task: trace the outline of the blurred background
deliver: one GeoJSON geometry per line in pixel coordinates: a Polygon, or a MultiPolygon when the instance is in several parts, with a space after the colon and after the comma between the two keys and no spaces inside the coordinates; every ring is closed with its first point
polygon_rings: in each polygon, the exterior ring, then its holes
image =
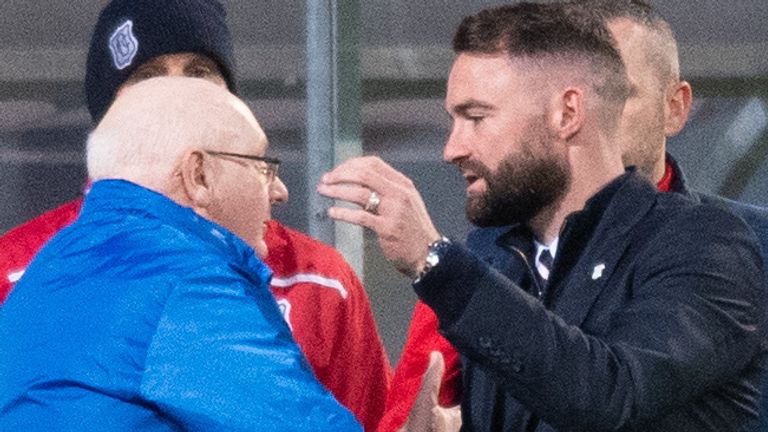
{"type": "MultiPolygon", "coordinates": [[[[280,174],[292,193],[289,203],[275,208],[274,218],[340,247],[363,278],[391,361],[399,359],[415,299],[408,280],[394,271],[384,261],[373,235],[334,227],[317,217],[325,204],[313,193],[318,167],[358,154],[377,154],[414,179],[441,233],[462,240],[470,228],[463,218],[464,183],[455,170],[440,160],[449,121],[442,108],[445,80],[453,55],[450,46],[452,34],[462,17],[499,2],[482,1],[338,0],[224,0],[235,42],[240,95],[249,103],[270,138],[271,154],[285,160],[280,174]]],[[[37,1],[5,0],[0,4],[0,233],[80,195],[86,178],[83,152],[85,139],[92,126],[84,104],[82,84],[90,34],[105,0],[41,0],[37,1]]],[[[768,25],[768,3],[764,0],[650,0],[670,21],[679,41],[682,73],[694,86],[695,106],[686,130],[672,140],[670,149],[685,169],[690,183],[698,189],[761,205],[768,205],[768,25]]]]}

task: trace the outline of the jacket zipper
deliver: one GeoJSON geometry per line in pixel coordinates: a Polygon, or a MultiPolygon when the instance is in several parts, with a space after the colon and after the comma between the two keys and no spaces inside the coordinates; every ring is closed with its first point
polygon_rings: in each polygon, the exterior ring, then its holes
{"type": "Polygon", "coordinates": [[[534,272],[535,271],[531,265],[525,253],[516,247],[512,246],[506,246],[510,249],[521,259],[525,266],[533,282],[536,291],[536,295],[539,300],[543,300],[543,289],[541,285],[538,280],[538,278],[534,272]]]}

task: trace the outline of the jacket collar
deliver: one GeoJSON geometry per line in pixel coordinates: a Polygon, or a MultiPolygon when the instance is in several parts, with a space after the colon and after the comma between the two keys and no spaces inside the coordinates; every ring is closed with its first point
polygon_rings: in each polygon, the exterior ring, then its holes
{"type": "MultiPolygon", "coordinates": [[[[583,209],[568,216],[561,238],[560,249],[555,265],[555,270],[548,283],[552,288],[548,290],[545,302],[565,320],[574,325],[580,325],[597,297],[609,279],[630,241],[630,232],[654,205],[657,192],[654,186],[630,168],[627,172],[607,185],[587,201],[583,209]],[[574,285],[576,289],[559,285],[563,278],[567,278],[569,285],[574,285]]],[[[532,246],[532,234],[525,226],[518,224],[509,227],[478,230],[495,236],[495,248],[509,249],[512,245],[526,253],[532,246]]],[[[488,253],[487,261],[499,269],[509,268],[510,262],[508,252],[504,254],[488,253]]]]}
{"type": "Polygon", "coordinates": [[[687,179],[685,175],[677,162],[671,154],[667,153],[666,152],[665,157],[666,163],[670,165],[672,169],[672,180],[670,190],[670,192],[675,192],[680,193],[686,195],[692,195],[688,183],[687,179]]]}
{"type": "Polygon", "coordinates": [[[216,248],[223,254],[234,259],[236,263],[267,282],[271,277],[271,271],[257,256],[254,250],[242,240],[225,228],[200,216],[191,209],[180,205],[159,193],[125,180],[106,179],[94,182],[90,191],[86,196],[80,218],[86,219],[103,217],[104,213],[136,216],[159,220],[163,224],[177,228],[181,235],[194,235],[209,245],[216,248]]]}
{"type": "Polygon", "coordinates": [[[559,274],[560,279],[567,278],[567,284],[560,284],[549,294],[554,296],[557,291],[556,302],[550,306],[567,322],[576,325],[581,325],[598,295],[605,289],[610,277],[631,241],[631,232],[636,226],[654,206],[658,192],[653,185],[631,169],[594,196],[585,208],[585,214],[572,221],[574,230],[579,230],[592,225],[589,236],[578,237],[579,243],[567,239],[562,251],[571,250],[582,251],[577,258],[563,266],[559,274]]]}
{"type": "MultiPolygon", "coordinates": [[[[623,236],[628,232],[647,209],[637,207],[638,203],[631,199],[622,199],[626,194],[618,193],[625,189],[634,189],[643,184],[643,188],[653,193],[653,188],[632,168],[628,168],[624,175],[618,177],[605,186],[588,200],[582,209],[567,216],[560,234],[560,249],[576,246],[576,250],[581,250],[601,221],[609,219],[611,236],[623,236]],[[614,200],[615,195],[620,199],[614,200]]],[[[513,246],[527,253],[533,252],[533,235],[529,229],[522,224],[516,224],[503,228],[493,228],[491,232],[496,234],[495,244],[499,247],[513,246]]]]}

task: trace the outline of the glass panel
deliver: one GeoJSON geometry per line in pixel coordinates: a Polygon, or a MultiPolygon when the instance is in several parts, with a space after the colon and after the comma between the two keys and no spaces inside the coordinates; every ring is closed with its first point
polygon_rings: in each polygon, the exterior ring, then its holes
{"type": "Polygon", "coordinates": [[[768,204],[768,195],[764,187],[768,173],[765,147],[768,130],[768,108],[764,100],[758,97],[730,97],[708,96],[697,99],[696,106],[684,130],[669,142],[669,151],[680,163],[692,188],[699,191],[726,196],[730,198],[761,205],[768,204]]]}
{"type": "MultiPolygon", "coordinates": [[[[82,86],[85,58],[91,32],[99,11],[107,1],[44,1],[38,8],[19,0],[5,0],[0,7],[0,175],[0,233],[80,194],[86,174],[82,154],[90,119],[83,105],[82,86]]],[[[470,230],[463,213],[463,182],[454,169],[441,161],[442,146],[448,129],[442,106],[444,83],[452,58],[450,40],[462,17],[498,1],[436,1],[377,0],[360,2],[360,63],[363,79],[363,134],[365,154],[378,154],[414,179],[441,231],[459,240],[470,230]]],[[[696,109],[683,133],[670,141],[669,150],[679,160],[694,188],[764,205],[768,204],[768,131],[766,87],[740,88],[735,96],[730,89],[731,80],[757,76],[757,82],[766,83],[766,57],[754,53],[765,52],[766,26],[744,25],[737,28],[727,23],[758,20],[762,0],[740,3],[722,2],[694,15],[687,13],[686,2],[660,1],[658,6],[670,19],[680,39],[683,71],[690,75],[723,77],[696,99],[696,109]]],[[[285,161],[280,174],[290,191],[291,201],[274,209],[275,218],[306,232],[307,228],[306,194],[315,187],[306,182],[305,25],[305,0],[255,2],[244,0],[228,0],[224,1],[235,41],[240,93],[250,105],[270,138],[271,153],[285,161]]],[[[366,236],[366,286],[391,359],[399,357],[414,300],[410,282],[387,265],[369,232],[366,236]]]]}

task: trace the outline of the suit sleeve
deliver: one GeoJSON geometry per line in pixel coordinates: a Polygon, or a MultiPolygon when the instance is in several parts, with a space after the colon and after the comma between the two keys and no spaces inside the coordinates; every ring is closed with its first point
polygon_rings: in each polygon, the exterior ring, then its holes
{"type": "Polygon", "coordinates": [[[438,331],[439,326],[437,316],[425,303],[418,301],[415,307],[403,352],[398,363],[389,393],[387,397],[385,412],[378,429],[379,432],[394,432],[403,427],[419,392],[423,376],[428,366],[430,352],[437,351],[442,352],[445,362],[445,372],[442,379],[438,401],[443,406],[451,406],[460,403],[461,381],[460,360],[457,352],[450,343],[438,331]]]}
{"type": "Polygon", "coordinates": [[[591,334],[566,322],[503,276],[480,261],[457,243],[448,250],[445,259],[415,287],[420,297],[436,311],[445,335],[462,354],[494,374],[505,388],[529,409],[555,426],[589,430],[613,430],[639,424],[669,409],[693,400],[714,386],[719,386],[736,376],[756,355],[764,338],[765,301],[762,265],[753,235],[734,217],[724,212],[699,211],[689,212],[657,231],[633,264],[630,289],[624,286],[611,289],[626,293],[625,298],[601,311],[610,316],[611,324],[603,334],[591,334]]]}
{"type": "Polygon", "coordinates": [[[165,302],[163,313],[149,348],[141,384],[141,394],[186,429],[198,431],[261,430],[301,431],[320,430],[358,431],[360,427],[350,412],[343,408],[314,377],[264,283],[254,284],[231,270],[213,272],[207,271],[185,277],[165,302]]]}

